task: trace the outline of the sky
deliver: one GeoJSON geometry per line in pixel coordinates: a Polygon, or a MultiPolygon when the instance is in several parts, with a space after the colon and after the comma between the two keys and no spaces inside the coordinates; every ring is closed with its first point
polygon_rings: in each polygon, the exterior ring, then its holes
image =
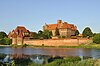
{"type": "Polygon", "coordinates": [[[42,30],[42,26],[46,23],[47,24],[52,24],[57,23],[57,19],[58,21],[59,19],[63,21],[64,22],[68,22],[68,23],[76,25],[78,30],[79,30],[81,34],[82,32],[83,31],[85,27],[90,27],[92,31],[92,32],[96,33],[100,33],[100,0],[0,0],[0,31],[4,31],[4,32],[8,33],[14,29],[18,26],[24,26],[29,30],[35,32],[39,32],[37,31],[42,30]]]}

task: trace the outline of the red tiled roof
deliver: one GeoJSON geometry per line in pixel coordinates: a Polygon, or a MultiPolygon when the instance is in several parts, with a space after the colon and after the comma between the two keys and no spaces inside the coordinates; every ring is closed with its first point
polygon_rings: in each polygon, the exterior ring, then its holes
{"type": "Polygon", "coordinates": [[[29,33],[29,38],[31,35],[30,31],[25,28],[26,27],[21,26],[17,26],[17,28],[11,32],[10,32],[8,36],[10,39],[10,37],[14,38],[19,37],[25,37],[24,33],[29,33]]]}
{"type": "Polygon", "coordinates": [[[17,26],[17,29],[16,27],[15,32],[18,32],[18,30],[22,30],[22,32],[27,32],[27,29],[25,27],[21,26],[17,26]]]}
{"type": "Polygon", "coordinates": [[[48,30],[54,30],[57,26],[57,24],[49,24],[48,26],[48,30]]]}
{"type": "Polygon", "coordinates": [[[48,25],[48,30],[55,30],[57,26],[58,29],[67,29],[68,28],[69,29],[76,30],[76,28],[73,24],[69,24],[65,22],[59,25],[60,24],[48,24],[47,27],[48,25]]]}
{"type": "Polygon", "coordinates": [[[15,38],[17,37],[17,35],[15,31],[13,29],[12,33],[13,31],[12,37],[15,38]]]}

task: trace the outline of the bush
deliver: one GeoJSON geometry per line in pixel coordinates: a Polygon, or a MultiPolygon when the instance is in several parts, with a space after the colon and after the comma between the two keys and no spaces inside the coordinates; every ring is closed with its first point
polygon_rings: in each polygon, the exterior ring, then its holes
{"type": "Polygon", "coordinates": [[[12,40],[8,38],[4,38],[0,40],[0,44],[5,45],[9,45],[13,42],[10,41],[12,40]]]}
{"type": "Polygon", "coordinates": [[[62,36],[62,38],[66,38],[66,36],[62,36]]]}
{"type": "Polygon", "coordinates": [[[100,33],[98,34],[96,34],[93,38],[93,43],[100,44],[100,33]]]}
{"type": "Polygon", "coordinates": [[[71,56],[69,57],[65,57],[64,59],[69,62],[81,61],[81,58],[77,56],[75,57],[71,56]]]}

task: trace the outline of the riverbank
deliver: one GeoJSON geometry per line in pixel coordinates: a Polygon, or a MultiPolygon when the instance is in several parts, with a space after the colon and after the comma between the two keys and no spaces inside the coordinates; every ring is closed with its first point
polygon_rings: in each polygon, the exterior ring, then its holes
{"type": "MultiPolygon", "coordinates": [[[[40,56],[40,58],[38,57],[38,60],[35,59],[37,56],[34,56],[34,58],[31,56],[31,59],[29,57],[25,58],[25,57],[16,58],[12,57],[14,58],[10,61],[12,62],[8,62],[4,63],[1,61],[0,60],[0,65],[5,66],[100,66],[100,58],[94,59],[91,57],[84,57],[82,58],[78,56],[72,56],[66,57],[68,56],[64,57],[57,56],[55,57],[51,56],[47,56],[43,57],[45,56],[40,56]],[[42,63],[39,61],[43,60],[42,63]],[[32,59],[33,58],[33,60],[32,59]]],[[[4,59],[6,55],[5,54],[1,54],[3,55],[0,55],[0,59],[4,59]]]]}
{"type": "Polygon", "coordinates": [[[91,48],[100,49],[100,44],[91,43],[89,44],[82,44],[78,46],[58,46],[61,48],[91,48]]]}
{"type": "Polygon", "coordinates": [[[11,47],[13,45],[4,45],[0,44],[0,47],[11,47]]]}
{"type": "Polygon", "coordinates": [[[91,43],[89,44],[82,44],[78,46],[47,46],[41,45],[43,46],[37,45],[28,45],[28,47],[32,47],[35,48],[39,47],[48,48],[53,48],[51,47],[56,48],[89,48],[100,49],[100,44],[91,43]]]}
{"type": "MultiPolygon", "coordinates": [[[[88,44],[82,44],[78,46],[48,46],[40,45],[42,46],[38,45],[30,45],[26,44],[20,45],[7,45],[9,46],[15,48],[13,47],[18,48],[28,47],[37,48],[42,48],[40,47],[45,48],[89,48],[100,49],[100,44],[90,43],[88,44]]],[[[7,46],[5,45],[0,45],[3,46],[7,46]]]]}

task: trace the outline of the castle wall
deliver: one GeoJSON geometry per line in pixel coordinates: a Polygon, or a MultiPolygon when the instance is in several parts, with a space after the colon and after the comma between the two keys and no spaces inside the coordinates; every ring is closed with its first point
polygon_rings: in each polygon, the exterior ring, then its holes
{"type": "Polygon", "coordinates": [[[12,38],[12,44],[17,44],[17,38],[12,38]]]}
{"type": "Polygon", "coordinates": [[[22,45],[23,43],[23,38],[19,37],[17,37],[17,43],[18,45],[22,45]]]}
{"type": "Polygon", "coordinates": [[[58,40],[46,39],[48,40],[44,39],[46,40],[24,40],[24,44],[35,45],[39,45],[40,47],[43,43],[45,47],[46,46],[77,46],[81,44],[86,43],[92,40],[86,39],[78,39],[80,40],[76,39],[56,39],[58,40]]]}

